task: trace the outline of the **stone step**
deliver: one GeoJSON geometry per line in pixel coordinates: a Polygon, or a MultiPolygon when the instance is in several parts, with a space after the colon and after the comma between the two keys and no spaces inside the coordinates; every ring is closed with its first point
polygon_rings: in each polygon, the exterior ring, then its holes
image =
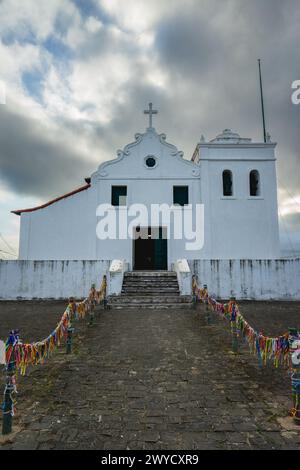
{"type": "Polygon", "coordinates": [[[163,279],[153,278],[146,278],[144,277],[140,278],[136,278],[132,277],[134,278],[126,278],[122,281],[126,284],[173,284],[178,282],[176,278],[167,278],[163,279]]]}
{"type": "Polygon", "coordinates": [[[173,288],[178,287],[178,285],[177,281],[175,282],[160,283],[158,282],[123,282],[123,287],[134,288],[138,289],[149,288],[173,288]]]}
{"type": "Polygon", "coordinates": [[[160,278],[158,279],[165,278],[176,278],[177,280],[177,276],[175,272],[167,271],[129,271],[131,272],[126,272],[124,273],[124,277],[125,279],[130,277],[133,278],[139,278],[143,277],[154,278],[160,278]]]}
{"type": "Polygon", "coordinates": [[[133,280],[137,282],[139,280],[149,281],[148,280],[155,282],[154,281],[158,282],[173,281],[177,281],[177,276],[163,276],[159,277],[155,276],[148,276],[144,275],[146,276],[129,276],[125,277],[124,275],[124,280],[133,280]]]}
{"type": "Polygon", "coordinates": [[[131,291],[135,290],[140,291],[143,289],[149,291],[154,290],[163,290],[161,291],[179,289],[178,283],[174,283],[176,284],[170,284],[166,285],[160,284],[145,284],[141,285],[129,284],[123,284],[123,288],[129,289],[131,291]]]}
{"type": "Polygon", "coordinates": [[[159,276],[149,276],[145,274],[142,276],[126,276],[126,274],[124,274],[124,280],[129,279],[133,279],[131,280],[136,281],[140,279],[145,279],[143,280],[149,279],[155,281],[164,281],[168,279],[169,280],[177,280],[177,276],[165,276],[167,275],[159,276]]]}
{"type": "Polygon", "coordinates": [[[125,276],[124,274],[124,281],[129,281],[133,282],[144,281],[144,282],[148,281],[157,282],[166,282],[166,281],[170,282],[177,281],[177,277],[175,276],[163,276],[159,277],[155,276],[125,276]]]}
{"type": "Polygon", "coordinates": [[[161,296],[163,295],[155,296],[147,296],[141,295],[129,296],[122,294],[118,296],[113,296],[109,297],[108,302],[112,304],[121,304],[125,303],[140,304],[145,303],[149,304],[156,303],[187,303],[191,302],[191,296],[169,295],[161,296]]]}
{"type": "Polygon", "coordinates": [[[121,294],[117,296],[112,296],[108,297],[108,305],[114,308],[119,309],[123,308],[144,309],[150,308],[163,309],[188,308],[192,305],[192,296],[181,296],[179,289],[176,272],[164,271],[131,271],[124,274],[122,290],[121,294]]]}
{"type": "Polygon", "coordinates": [[[123,281],[123,286],[133,287],[137,286],[138,287],[142,286],[151,288],[152,287],[178,287],[178,283],[176,279],[176,281],[167,281],[163,282],[153,281],[135,281],[129,280],[127,281],[123,281]]]}
{"type": "Polygon", "coordinates": [[[165,309],[176,310],[180,309],[184,309],[186,310],[192,308],[193,306],[192,302],[190,303],[166,303],[148,304],[144,303],[138,304],[127,303],[119,304],[114,304],[112,305],[108,303],[108,305],[112,307],[114,309],[132,309],[136,310],[151,309],[158,309],[156,310],[165,309]]]}
{"type": "Polygon", "coordinates": [[[168,278],[164,279],[150,278],[127,278],[123,280],[123,283],[128,284],[133,284],[131,285],[140,284],[163,284],[161,285],[170,284],[176,284],[178,283],[177,279],[168,278]]]}
{"type": "Polygon", "coordinates": [[[139,289],[135,287],[125,287],[124,285],[121,292],[130,295],[137,295],[141,294],[145,295],[158,294],[172,293],[179,294],[180,292],[178,286],[170,287],[149,287],[149,286],[142,288],[144,289],[139,289]]]}

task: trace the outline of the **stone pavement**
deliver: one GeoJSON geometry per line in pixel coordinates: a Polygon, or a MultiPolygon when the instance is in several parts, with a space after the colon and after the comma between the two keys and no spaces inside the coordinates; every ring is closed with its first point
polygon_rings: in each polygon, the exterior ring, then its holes
{"type": "Polygon", "coordinates": [[[2,449],[193,449],[282,449],[300,448],[300,430],[289,429],[279,424],[278,418],[288,424],[292,421],[286,417],[290,405],[290,382],[287,372],[269,367],[259,370],[255,357],[251,356],[246,346],[242,346],[240,355],[235,356],[230,353],[231,338],[229,324],[215,316],[213,326],[206,326],[204,309],[202,305],[195,310],[150,310],[136,311],[112,310],[98,312],[94,326],[88,327],[86,322],[76,324],[76,335],[74,351],[70,356],[66,356],[63,348],[44,365],[31,368],[25,378],[19,378],[18,418],[14,421],[22,430],[2,447],[2,449]]]}

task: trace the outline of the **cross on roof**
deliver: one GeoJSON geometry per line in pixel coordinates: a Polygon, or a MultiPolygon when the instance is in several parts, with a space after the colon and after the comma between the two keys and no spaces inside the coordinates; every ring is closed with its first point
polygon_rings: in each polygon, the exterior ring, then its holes
{"type": "Polygon", "coordinates": [[[157,110],[153,110],[152,108],[152,104],[150,101],[149,105],[149,109],[148,110],[144,110],[144,114],[148,114],[149,116],[149,127],[152,128],[152,115],[154,114],[158,114],[158,111],[157,110]]]}

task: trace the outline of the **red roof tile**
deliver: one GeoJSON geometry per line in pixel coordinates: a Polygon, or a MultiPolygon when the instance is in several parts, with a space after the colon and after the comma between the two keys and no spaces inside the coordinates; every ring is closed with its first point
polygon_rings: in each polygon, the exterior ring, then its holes
{"type": "Polygon", "coordinates": [[[21,213],[26,212],[30,212],[37,211],[37,210],[45,208],[61,200],[71,196],[88,189],[91,185],[90,183],[87,184],[70,192],[65,194],[42,205],[32,208],[10,211],[13,213],[17,215],[21,215],[21,213]]]}

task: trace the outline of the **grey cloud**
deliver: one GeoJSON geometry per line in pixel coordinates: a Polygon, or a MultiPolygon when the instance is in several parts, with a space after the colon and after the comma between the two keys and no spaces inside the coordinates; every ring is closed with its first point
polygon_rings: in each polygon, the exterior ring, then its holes
{"type": "Polygon", "coordinates": [[[9,110],[8,106],[1,106],[0,111],[0,177],[7,182],[11,189],[23,195],[32,195],[40,197],[51,197],[70,190],[85,183],[83,178],[89,175],[93,167],[92,163],[81,158],[77,151],[59,141],[49,137],[43,128],[35,121],[15,114],[9,110]]]}
{"type": "Polygon", "coordinates": [[[171,72],[189,81],[192,75],[194,79],[196,74],[201,73],[201,77],[205,76],[212,61],[218,59],[215,54],[224,52],[223,45],[220,41],[220,35],[211,24],[196,14],[192,14],[186,10],[183,14],[177,14],[160,23],[156,31],[156,46],[162,58],[162,63],[169,68],[171,72]]]}
{"type": "MultiPolygon", "coordinates": [[[[99,31],[91,34],[86,34],[78,48],[76,45],[76,60],[87,60],[92,57],[99,57],[112,54],[116,52],[125,56],[136,55],[138,54],[138,48],[131,33],[124,33],[120,36],[114,33],[112,29],[113,24],[105,24],[99,31]]],[[[69,44],[71,48],[73,44],[69,44]]]]}
{"type": "MultiPolygon", "coordinates": [[[[217,29],[211,25],[211,18],[207,10],[190,11],[161,22],[158,29],[156,42],[162,66],[171,71],[174,95],[168,111],[174,117],[172,134],[176,128],[188,157],[194,146],[193,138],[199,137],[202,132],[209,138],[214,136],[221,128],[232,127],[242,135],[262,141],[262,125],[258,81],[257,58],[262,57],[265,104],[268,130],[277,144],[277,162],[279,187],[288,188],[292,195],[299,195],[300,165],[299,137],[300,107],[291,104],[291,82],[300,78],[299,71],[298,35],[299,5],[296,1],[281,2],[259,1],[243,2],[230,2],[235,13],[230,22],[222,22],[217,29]],[[181,90],[180,94],[176,93],[177,88],[181,90]]],[[[282,244],[288,255],[300,251],[300,213],[295,213],[280,218],[282,244]]],[[[218,8],[221,3],[211,2],[210,7],[218,8]]]]}
{"type": "MultiPolygon", "coordinates": [[[[100,55],[120,53],[131,58],[132,76],[119,90],[122,101],[115,99],[112,122],[102,127],[97,122],[89,125],[89,131],[84,131],[85,123],[70,121],[61,116],[61,127],[76,135],[82,134],[95,150],[92,161],[86,161],[72,146],[51,140],[32,120],[18,118],[3,109],[0,123],[1,155],[1,173],[16,191],[36,195],[53,195],[81,183],[82,178],[95,169],[95,159],[113,158],[117,149],[132,141],[134,133],[143,131],[148,124],[141,112],[150,100],[160,111],[153,124],[159,132],[166,132],[168,140],[183,150],[186,158],[190,157],[202,133],[210,139],[226,127],[231,127],[245,137],[262,141],[262,131],[258,81],[257,58],[262,57],[264,88],[268,130],[279,145],[277,150],[279,183],[288,187],[292,194],[299,194],[299,139],[300,107],[291,104],[291,84],[294,79],[300,79],[298,46],[300,9],[298,0],[252,0],[248,2],[237,0],[229,0],[225,2],[197,0],[183,7],[181,2],[169,15],[162,17],[154,28],[155,40],[153,55],[154,69],[157,59],[161,68],[169,77],[168,89],[151,86],[145,80],[143,66],[139,60],[138,48],[130,33],[117,37],[112,35],[106,24],[99,32],[91,36],[75,51],[76,57],[83,61],[100,55]],[[100,144],[105,153],[98,156],[97,148],[100,144]]],[[[295,215],[296,219],[289,225],[289,230],[297,230],[299,217],[295,215]]]]}
{"type": "MultiPolygon", "coordinates": [[[[295,232],[300,233],[300,212],[296,213],[293,213],[287,214],[284,216],[280,216],[279,219],[280,225],[283,232],[287,231],[290,232],[295,232]]],[[[299,211],[300,205],[299,203],[298,207],[298,211],[299,211]]],[[[299,242],[300,244],[300,239],[299,242]]]]}
{"type": "MultiPolygon", "coordinates": [[[[170,108],[173,116],[177,116],[174,125],[178,131],[185,121],[187,130],[185,140],[192,138],[199,127],[198,136],[202,132],[212,138],[223,127],[232,127],[242,134],[262,141],[262,128],[258,81],[257,58],[262,57],[265,103],[268,130],[279,145],[277,151],[279,174],[294,194],[299,192],[299,140],[300,106],[296,106],[291,103],[291,84],[293,80],[300,79],[298,46],[300,9],[297,0],[289,0],[285,2],[271,0],[244,2],[236,0],[221,3],[215,1],[200,3],[196,1],[193,8],[175,12],[172,17],[161,20],[157,28],[156,45],[160,58],[161,66],[170,71],[174,90],[174,101],[170,108]],[[175,108],[182,110],[176,114],[175,108]]],[[[185,142],[189,149],[191,144],[185,142]]]]}

